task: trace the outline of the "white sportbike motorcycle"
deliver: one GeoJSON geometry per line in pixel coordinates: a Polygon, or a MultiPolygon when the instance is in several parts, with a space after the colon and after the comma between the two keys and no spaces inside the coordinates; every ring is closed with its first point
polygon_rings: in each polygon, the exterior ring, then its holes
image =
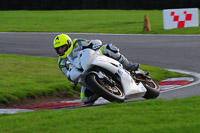
{"type": "Polygon", "coordinates": [[[86,87],[93,92],[98,94],[101,97],[111,102],[113,101],[122,102],[126,99],[134,98],[139,97],[143,97],[147,99],[153,99],[159,96],[160,92],[159,86],[157,84],[147,73],[139,69],[138,71],[130,72],[124,69],[122,65],[117,61],[104,55],[100,52],[100,50],[95,51],[91,49],[85,49],[81,51],[80,51],[77,58],[74,60],[73,64],[69,65],[75,67],[77,71],[75,72],[76,76],[73,80],[81,85],[86,87]]]}

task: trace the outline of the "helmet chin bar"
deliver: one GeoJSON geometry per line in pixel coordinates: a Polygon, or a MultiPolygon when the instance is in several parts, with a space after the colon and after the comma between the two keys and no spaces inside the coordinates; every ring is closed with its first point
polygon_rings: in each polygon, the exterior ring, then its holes
{"type": "Polygon", "coordinates": [[[61,59],[67,58],[68,55],[67,52],[64,52],[63,55],[59,55],[59,57],[63,58],[61,59]]]}

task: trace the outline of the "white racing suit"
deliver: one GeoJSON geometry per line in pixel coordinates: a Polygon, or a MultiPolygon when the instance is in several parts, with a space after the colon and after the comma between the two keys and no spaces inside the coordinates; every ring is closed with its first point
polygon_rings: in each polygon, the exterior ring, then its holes
{"type": "MultiPolygon", "coordinates": [[[[100,49],[103,54],[108,56],[118,61],[128,70],[134,70],[138,69],[139,65],[138,63],[130,63],[124,56],[119,53],[119,49],[113,45],[112,44],[108,44],[102,45],[102,42],[99,40],[90,40],[82,39],[78,38],[80,39],[75,39],[72,41],[73,45],[73,49],[69,56],[67,58],[63,59],[59,57],[58,62],[59,66],[61,70],[67,77],[71,82],[74,82],[75,79],[77,74],[76,72],[77,72],[76,68],[72,67],[72,69],[68,63],[72,63],[73,64],[74,59],[79,56],[78,55],[79,51],[80,51],[86,48],[90,48],[94,50],[98,50],[100,49]]],[[[99,96],[88,89],[86,87],[82,86],[81,91],[81,100],[86,104],[90,103],[91,104],[92,104],[97,100],[99,96]]]]}

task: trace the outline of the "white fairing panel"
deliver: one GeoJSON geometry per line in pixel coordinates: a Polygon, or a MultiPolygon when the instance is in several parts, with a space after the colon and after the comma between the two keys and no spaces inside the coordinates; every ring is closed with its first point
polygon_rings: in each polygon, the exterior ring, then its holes
{"type": "Polygon", "coordinates": [[[122,69],[118,71],[121,71],[119,72],[121,76],[121,82],[124,89],[124,91],[126,98],[141,96],[144,96],[145,92],[146,94],[146,89],[141,82],[140,84],[139,82],[139,85],[137,85],[130,75],[126,72],[124,71],[126,70],[122,69]]]}
{"type": "Polygon", "coordinates": [[[95,51],[89,49],[85,49],[84,51],[83,49],[82,56],[80,57],[81,63],[81,65],[84,70],[88,69],[89,65],[90,67],[94,65],[99,66],[108,70],[113,73],[116,73],[118,71],[118,67],[116,67],[120,65],[120,63],[119,62],[115,60],[104,55],[99,54],[99,52],[96,53],[95,51]],[[115,67],[111,64],[115,64],[116,65],[115,67]]]}
{"type": "Polygon", "coordinates": [[[91,65],[90,61],[91,63],[91,61],[95,56],[95,51],[88,49],[84,49],[86,50],[83,50],[80,57],[81,65],[84,70],[88,67],[87,66],[91,65]]]}

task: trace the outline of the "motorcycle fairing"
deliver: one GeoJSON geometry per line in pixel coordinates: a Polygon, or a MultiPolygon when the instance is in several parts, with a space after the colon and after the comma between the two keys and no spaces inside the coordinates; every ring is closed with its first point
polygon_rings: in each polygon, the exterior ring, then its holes
{"type": "Polygon", "coordinates": [[[137,85],[131,76],[129,72],[122,68],[122,64],[121,64],[117,61],[104,55],[100,55],[95,53],[95,51],[88,49],[84,49],[82,53],[80,58],[81,62],[81,64],[80,64],[84,70],[87,70],[89,67],[94,66],[98,66],[107,70],[114,74],[118,74],[121,80],[122,87],[126,98],[136,97],[140,96],[144,96],[145,92],[146,94],[146,88],[142,85],[144,84],[140,83],[137,85]]]}

